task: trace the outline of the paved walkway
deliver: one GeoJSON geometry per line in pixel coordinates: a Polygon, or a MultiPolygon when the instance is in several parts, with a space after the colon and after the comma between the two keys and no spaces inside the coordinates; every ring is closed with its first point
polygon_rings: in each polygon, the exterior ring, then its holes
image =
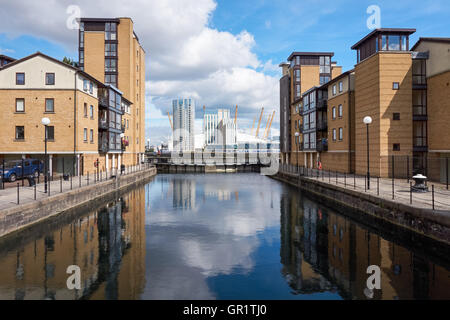
{"type": "MultiPolygon", "coordinates": [[[[49,192],[45,193],[45,185],[41,176],[40,183],[32,187],[28,186],[27,180],[25,180],[25,186],[22,188],[22,181],[16,181],[16,187],[0,190],[0,210],[19,205],[18,204],[18,192],[19,194],[19,204],[23,204],[39,200],[53,195],[94,184],[103,181],[107,179],[106,172],[99,174],[98,178],[92,174],[83,176],[75,176],[67,181],[62,180],[59,176],[54,178],[54,181],[48,182],[48,188],[49,192]],[[17,188],[17,183],[19,184],[19,188],[17,188]]],[[[150,168],[150,164],[144,164],[140,166],[134,166],[127,168],[126,174],[130,174],[150,168]]],[[[109,179],[111,179],[112,172],[108,172],[109,179]]]]}
{"type": "MultiPolygon", "coordinates": [[[[432,189],[434,185],[434,209],[441,211],[448,211],[450,217],[450,190],[447,190],[445,185],[438,183],[428,182],[429,193],[422,193],[410,192],[410,183],[405,179],[394,179],[394,187],[391,179],[383,179],[371,178],[369,191],[366,187],[366,180],[364,176],[345,175],[341,173],[336,174],[335,172],[322,171],[314,170],[310,176],[302,176],[303,178],[315,180],[333,185],[337,185],[340,187],[351,190],[355,190],[362,193],[367,193],[373,196],[420,208],[429,209],[433,209],[433,194],[432,189]]],[[[298,177],[298,173],[283,171],[282,172],[298,177]]],[[[415,182],[411,180],[412,184],[415,182]]]]}

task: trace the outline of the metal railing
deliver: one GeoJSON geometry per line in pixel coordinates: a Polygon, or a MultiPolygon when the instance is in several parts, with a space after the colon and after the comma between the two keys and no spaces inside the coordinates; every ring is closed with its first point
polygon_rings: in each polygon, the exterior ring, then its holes
{"type": "Polygon", "coordinates": [[[358,175],[353,173],[340,172],[329,170],[322,170],[289,164],[280,164],[279,172],[283,174],[310,179],[356,191],[373,195],[379,197],[427,209],[447,211],[450,211],[450,199],[449,182],[447,177],[445,183],[434,183],[429,181],[425,183],[428,191],[422,193],[414,192],[414,181],[411,179],[392,178],[395,173],[387,178],[381,178],[377,176],[358,175]],[[368,184],[370,178],[370,186],[368,184]]]}
{"type": "Polygon", "coordinates": [[[91,171],[87,171],[86,174],[75,176],[71,174],[56,173],[48,176],[47,187],[44,181],[44,178],[39,175],[35,180],[30,177],[22,179],[22,183],[18,182],[7,182],[2,179],[0,184],[1,188],[0,193],[0,209],[9,207],[13,203],[18,205],[25,202],[36,201],[54,194],[61,193],[99,183],[112,179],[118,179],[119,176],[124,176],[147,170],[156,166],[149,163],[142,163],[131,166],[123,166],[104,171],[99,169],[91,171]]]}

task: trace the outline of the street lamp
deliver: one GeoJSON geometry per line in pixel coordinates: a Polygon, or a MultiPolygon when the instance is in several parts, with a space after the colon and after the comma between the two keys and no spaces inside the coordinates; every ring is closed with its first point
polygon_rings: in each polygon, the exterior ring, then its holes
{"type": "MultiPolygon", "coordinates": [[[[123,161],[124,144],[124,140],[125,134],[123,133],[120,134],[121,140],[121,162],[123,161]]],[[[122,164],[123,163],[119,163],[120,167],[120,172],[122,175],[122,164]]]]}
{"type": "Polygon", "coordinates": [[[45,129],[44,136],[45,134],[45,174],[44,178],[45,188],[44,192],[47,193],[48,174],[48,168],[49,166],[48,161],[47,148],[48,130],[48,126],[50,123],[51,122],[49,118],[44,117],[43,119],[42,117],[41,123],[44,125],[45,129]]]}
{"type": "Polygon", "coordinates": [[[366,125],[367,131],[367,180],[368,178],[367,183],[368,190],[370,190],[370,174],[369,153],[369,126],[372,122],[372,118],[370,116],[366,116],[363,121],[366,125]]]}
{"type": "Polygon", "coordinates": [[[298,158],[299,158],[300,145],[299,138],[298,138],[300,135],[300,133],[298,132],[295,133],[296,141],[298,146],[297,159],[297,171],[299,174],[299,162],[298,158]]]}

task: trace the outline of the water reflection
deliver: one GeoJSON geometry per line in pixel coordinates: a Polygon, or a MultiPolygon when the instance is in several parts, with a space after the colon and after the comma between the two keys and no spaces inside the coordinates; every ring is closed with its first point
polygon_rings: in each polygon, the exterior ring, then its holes
{"type": "Polygon", "coordinates": [[[338,292],[340,296],[346,299],[450,299],[450,273],[448,269],[431,262],[426,257],[387,240],[356,223],[323,206],[319,205],[305,196],[295,194],[285,195],[282,200],[281,233],[282,244],[281,259],[283,266],[282,272],[290,286],[296,294],[325,291],[338,292]],[[367,275],[366,270],[369,265],[381,266],[381,290],[367,291],[366,286],[367,275]]]}
{"type": "Polygon", "coordinates": [[[450,299],[448,257],[442,257],[439,261],[416,249],[414,241],[406,243],[406,236],[388,240],[383,232],[361,225],[290,187],[268,178],[255,174],[211,174],[207,175],[159,175],[147,186],[138,188],[101,208],[84,212],[73,212],[52,219],[20,233],[0,240],[0,299],[369,299],[450,299]],[[367,266],[375,264],[381,267],[382,290],[365,291],[367,266]],[[82,290],[68,290],[66,268],[74,264],[80,266],[82,274],[82,290]]]}

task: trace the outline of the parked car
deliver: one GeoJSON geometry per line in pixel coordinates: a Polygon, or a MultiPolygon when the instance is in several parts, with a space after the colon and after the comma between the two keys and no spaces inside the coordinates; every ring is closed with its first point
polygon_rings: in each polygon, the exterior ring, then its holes
{"type": "Polygon", "coordinates": [[[26,159],[22,160],[14,160],[5,162],[5,171],[3,174],[3,168],[0,164],[0,175],[3,177],[4,176],[5,181],[14,182],[18,179],[31,175],[33,175],[36,179],[44,170],[44,166],[43,162],[37,159],[26,159]],[[22,171],[22,162],[24,167],[22,171]]]}

